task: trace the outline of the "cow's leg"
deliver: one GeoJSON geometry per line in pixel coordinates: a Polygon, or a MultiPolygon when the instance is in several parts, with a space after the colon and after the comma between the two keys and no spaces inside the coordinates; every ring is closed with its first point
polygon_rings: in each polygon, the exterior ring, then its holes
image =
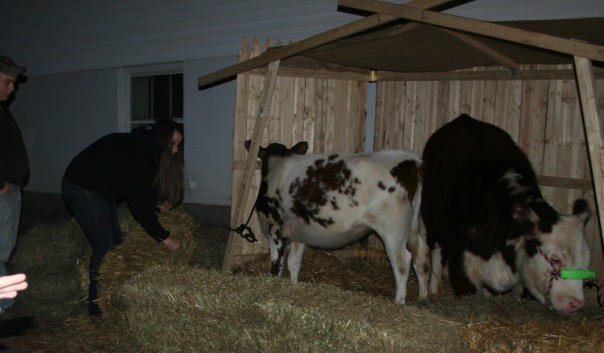
{"type": "Polygon", "coordinates": [[[290,280],[292,284],[298,284],[298,277],[301,266],[302,259],[305,248],[305,244],[297,242],[291,242],[290,244],[287,263],[288,265],[288,269],[290,273],[290,280]]]}
{"type": "Polygon", "coordinates": [[[512,296],[514,300],[521,301],[524,293],[524,285],[521,283],[520,283],[513,287],[512,292],[512,296]]]}
{"type": "Polygon", "coordinates": [[[394,274],[396,289],[395,302],[401,304],[405,303],[408,279],[410,270],[412,254],[406,247],[406,233],[399,230],[393,231],[382,231],[376,230],[377,233],[381,238],[384,244],[385,250],[394,274]]]}
{"type": "Polygon", "coordinates": [[[430,294],[436,294],[438,290],[442,276],[443,267],[442,260],[442,251],[441,247],[437,244],[435,244],[435,248],[430,251],[431,257],[431,261],[432,273],[430,281],[430,294]]]}
{"type": "Polygon", "coordinates": [[[286,240],[279,236],[280,230],[278,226],[274,226],[269,229],[268,234],[268,239],[270,252],[271,262],[271,274],[275,276],[281,276],[283,269],[284,257],[287,244],[286,240]]]}
{"type": "Polygon", "coordinates": [[[407,243],[407,247],[411,251],[414,271],[416,274],[418,280],[419,292],[419,299],[425,299],[428,295],[428,284],[430,275],[429,254],[429,250],[424,233],[415,232],[411,234],[411,237],[407,243]]]}

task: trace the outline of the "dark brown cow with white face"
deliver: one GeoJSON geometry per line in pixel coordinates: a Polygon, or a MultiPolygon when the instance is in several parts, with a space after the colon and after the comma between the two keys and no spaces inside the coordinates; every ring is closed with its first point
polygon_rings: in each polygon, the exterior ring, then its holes
{"type": "MultiPolygon", "coordinates": [[[[412,251],[415,256],[414,267],[420,286],[420,297],[426,298],[428,289],[427,246],[424,239],[419,237],[419,207],[421,192],[421,161],[417,156],[401,151],[388,151],[366,154],[339,154],[305,155],[308,147],[307,142],[300,142],[290,149],[281,144],[273,143],[265,148],[260,148],[258,156],[262,161],[262,180],[256,204],[256,209],[262,226],[268,237],[271,255],[272,274],[281,275],[286,248],[289,243],[288,266],[291,282],[296,284],[305,245],[321,248],[338,248],[359,240],[373,231],[381,238],[393,271],[396,284],[395,302],[404,303],[406,298],[406,287],[411,265],[412,251]],[[415,266],[418,262],[423,266],[415,266]]],[[[246,141],[246,147],[249,151],[250,141],[246,141]]]]}
{"type": "Polygon", "coordinates": [[[561,313],[570,314],[582,308],[584,304],[583,284],[581,280],[558,279],[549,287],[552,272],[562,268],[588,269],[590,261],[590,251],[584,235],[584,227],[589,215],[585,200],[576,200],[572,215],[562,215],[555,211],[543,198],[530,162],[505,131],[493,125],[481,122],[466,115],[462,115],[435,132],[427,142],[423,154],[425,168],[421,212],[432,254],[433,274],[430,291],[436,292],[444,263],[448,264],[449,275],[456,296],[479,292],[505,292],[516,287],[515,294],[518,298],[523,286],[539,301],[561,313]]]}

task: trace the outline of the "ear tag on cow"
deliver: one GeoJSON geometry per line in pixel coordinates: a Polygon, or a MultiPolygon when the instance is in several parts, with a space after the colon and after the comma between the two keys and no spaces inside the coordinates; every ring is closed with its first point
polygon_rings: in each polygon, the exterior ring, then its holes
{"type": "Polygon", "coordinates": [[[586,280],[595,278],[595,271],[590,270],[574,269],[561,269],[560,276],[560,278],[565,279],[586,280]]]}

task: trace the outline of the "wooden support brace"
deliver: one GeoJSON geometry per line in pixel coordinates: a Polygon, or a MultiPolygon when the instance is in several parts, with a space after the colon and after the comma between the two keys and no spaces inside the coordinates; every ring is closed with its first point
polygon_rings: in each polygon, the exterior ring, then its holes
{"type": "MultiPolygon", "coordinates": [[[[280,61],[280,59],[270,63],[265,79],[263,91],[260,99],[260,103],[252,137],[252,142],[246,158],[244,173],[242,179],[244,186],[240,188],[237,196],[233,199],[234,211],[234,215],[231,222],[236,222],[230,226],[235,229],[246,221],[245,207],[249,196],[261,140],[266,124],[267,117],[277,77],[280,61]]],[[[229,232],[229,238],[225,255],[223,261],[223,269],[229,269],[232,263],[231,250],[234,241],[233,237],[238,235],[229,232]]]]}
{"type": "Polygon", "coordinates": [[[272,95],[277,77],[280,60],[270,62],[268,71],[265,79],[265,83],[260,102],[259,109],[251,141],[251,145],[247,155],[243,177],[244,187],[240,189],[239,195],[236,199],[235,210],[235,219],[238,224],[245,223],[243,211],[247,202],[249,195],[260,144],[265,127],[268,113],[270,106],[272,95]]]}
{"type": "Polygon", "coordinates": [[[512,69],[517,70],[521,67],[517,62],[499,52],[463,33],[443,28],[435,27],[446,33],[456,39],[463,44],[473,49],[477,50],[487,56],[494,60],[503,66],[512,69]]]}
{"type": "Polygon", "coordinates": [[[601,235],[604,243],[604,234],[602,231],[602,227],[604,219],[604,193],[602,184],[604,180],[604,159],[601,121],[598,113],[594,85],[594,79],[592,69],[591,60],[583,57],[574,56],[576,72],[576,77],[578,85],[581,104],[583,115],[583,121],[587,142],[590,162],[595,193],[595,199],[601,235]]]}

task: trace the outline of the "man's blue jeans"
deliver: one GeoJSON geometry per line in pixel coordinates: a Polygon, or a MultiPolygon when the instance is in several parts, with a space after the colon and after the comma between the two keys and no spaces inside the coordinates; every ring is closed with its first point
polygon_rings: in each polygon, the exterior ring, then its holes
{"type": "Polygon", "coordinates": [[[89,265],[89,291],[88,295],[89,307],[89,313],[92,315],[99,315],[100,311],[98,306],[99,292],[99,272],[102,261],[108,250],[122,243],[123,239],[123,234],[120,227],[117,212],[117,205],[100,194],[84,189],[72,182],[68,178],[64,178],[62,184],[62,196],[67,206],[74,216],[92,247],[92,253],[89,265]]]}
{"type": "MultiPolygon", "coordinates": [[[[6,265],[16,245],[21,213],[22,200],[21,191],[18,186],[12,185],[12,189],[8,192],[0,196],[0,276],[4,276],[8,274],[6,265]]],[[[0,299],[0,312],[5,310],[14,303],[14,299],[0,299]]]]}

